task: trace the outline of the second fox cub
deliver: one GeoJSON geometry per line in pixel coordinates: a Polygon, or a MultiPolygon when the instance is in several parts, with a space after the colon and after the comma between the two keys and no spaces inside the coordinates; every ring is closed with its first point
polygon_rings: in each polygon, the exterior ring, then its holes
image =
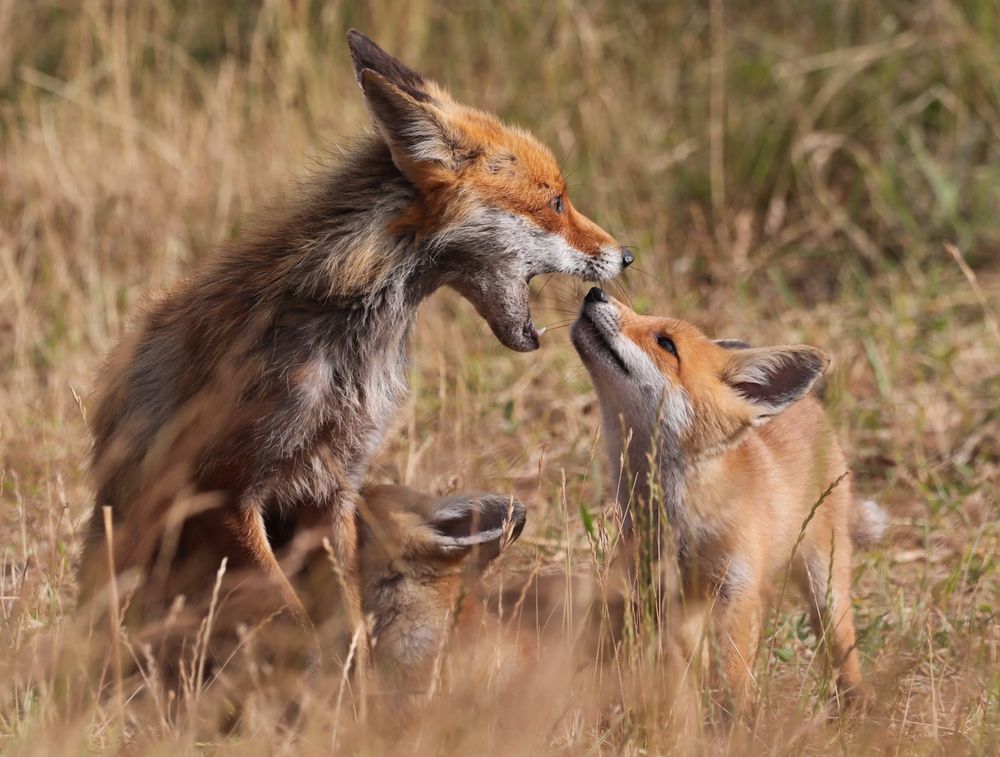
{"type": "Polygon", "coordinates": [[[857,692],[862,681],[850,600],[852,544],[878,539],[886,517],[876,504],[855,502],[844,475],[848,470],[842,451],[817,399],[806,395],[830,363],[827,354],[806,345],[753,348],[743,342],[710,340],[689,323],[668,318],[640,316],[595,287],[587,295],[572,331],[573,342],[592,378],[602,407],[604,432],[612,467],[625,466],[618,497],[626,530],[631,531],[633,519],[644,527],[634,540],[653,541],[654,552],[660,554],[661,515],[670,523],[682,586],[680,641],[692,653],[689,636],[711,615],[723,657],[722,666],[731,694],[744,698],[760,634],[767,584],[791,563],[791,574],[807,596],[817,638],[828,640],[835,665],[839,666],[838,689],[849,697],[857,692]],[[802,529],[816,502],[832,486],[828,495],[802,529]]]}
{"type": "MultiPolygon", "coordinates": [[[[388,690],[413,693],[426,689],[436,656],[441,654],[450,615],[454,614],[469,586],[496,557],[520,536],[526,521],[526,509],[520,501],[500,494],[468,494],[437,498],[403,486],[377,485],[362,489],[358,517],[358,546],[361,599],[374,648],[373,663],[381,685],[388,690]]],[[[332,581],[328,563],[325,570],[307,570],[310,560],[329,561],[322,544],[328,533],[320,508],[306,508],[289,515],[289,521],[273,521],[274,531],[271,541],[286,571],[307,600],[322,595],[307,585],[311,581],[332,581]]],[[[325,625],[342,616],[341,607],[306,603],[310,617],[325,625]]]]}

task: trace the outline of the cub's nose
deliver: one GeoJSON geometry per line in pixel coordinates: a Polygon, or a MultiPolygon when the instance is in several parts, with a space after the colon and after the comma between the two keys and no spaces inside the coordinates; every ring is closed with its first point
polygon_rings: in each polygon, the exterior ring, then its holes
{"type": "Polygon", "coordinates": [[[622,248],[622,267],[625,268],[631,265],[635,260],[635,258],[630,248],[622,248]]]}
{"type": "Polygon", "coordinates": [[[600,287],[592,287],[585,297],[585,302],[590,303],[598,302],[605,303],[608,301],[606,293],[600,287]]]}

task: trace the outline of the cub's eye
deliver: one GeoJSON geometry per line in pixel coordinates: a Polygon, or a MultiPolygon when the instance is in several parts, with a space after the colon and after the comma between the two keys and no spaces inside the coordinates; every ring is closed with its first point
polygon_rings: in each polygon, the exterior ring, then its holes
{"type": "Polygon", "coordinates": [[[558,214],[563,214],[564,206],[562,196],[558,196],[550,202],[550,207],[558,214]]]}
{"type": "Polygon", "coordinates": [[[657,344],[666,351],[676,356],[677,354],[677,350],[673,340],[666,336],[657,336],[657,344]]]}

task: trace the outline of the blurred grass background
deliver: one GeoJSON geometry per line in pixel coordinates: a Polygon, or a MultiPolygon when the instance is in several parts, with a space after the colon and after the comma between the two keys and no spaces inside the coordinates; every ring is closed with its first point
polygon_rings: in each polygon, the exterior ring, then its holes
{"type": "MultiPolygon", "coordinates": [[[[203,255],[368,122],[343,39],[356,26],[412,66],[445,84],[458,100],[488,108],[540,135],[563,161],[577,207],[637,249],[638,263],[622,280],[637,308],[692,319],[710,333],[758,343],[808,342],[834,355],[826,401],[857,473],[857,488],[890,508],[895,528],[885,549],[858,558],[858,619],[865,664],[880,691],[876,710],[858,723],[828,723],[821,702],[800,692],[812,650],[799,608],[777,618],[777,676],[800,704],[795,728],[782,726],[783,693],[770,702],[770,721],[751,751],[895,751],[996,753],[1000,723],[998,474],[1000,460],[1000,7],[992,1],[708,2],[342,2],[48,1],[0,0],[0,601],[0,679],[10,680],[11,707],[0,713],[0,747],[19,753],[112,748],[100,708],[67,731],[46,682],[19,675],[39,638],[58,637],[72,608],[75,541],[91,500],[86,478],[88,388],[103,355],[148,293],[171,285],[203,255]]],[[[584,291],[581,283],[536,281],[535,322],[553,327],[541,352],[526,357],[503,350],[468,305],[452,293],[437,294],[420,312],[411,398],[380,460],[380,477],[440,492],[458,487],[518,492],[531,506],[521,558],[587,563],[580,507],[599,516],[609,501],[594,397],[563,330],[584,291]]],[[[648,722],[633,728],[520,734],[539,749],[688,751],[648,722]]],[[[193,738],[176,729],[158,737],[195,748],[193,738]]]]}

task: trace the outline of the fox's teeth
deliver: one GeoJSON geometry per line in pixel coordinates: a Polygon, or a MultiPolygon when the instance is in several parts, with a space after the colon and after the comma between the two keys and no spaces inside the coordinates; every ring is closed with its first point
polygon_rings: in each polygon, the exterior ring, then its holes
{"type": "Polygon", "coordinates": [[[540,337],[546,332],[548,327],[543,327],[537,330],[537,336],[540,337]]]}

